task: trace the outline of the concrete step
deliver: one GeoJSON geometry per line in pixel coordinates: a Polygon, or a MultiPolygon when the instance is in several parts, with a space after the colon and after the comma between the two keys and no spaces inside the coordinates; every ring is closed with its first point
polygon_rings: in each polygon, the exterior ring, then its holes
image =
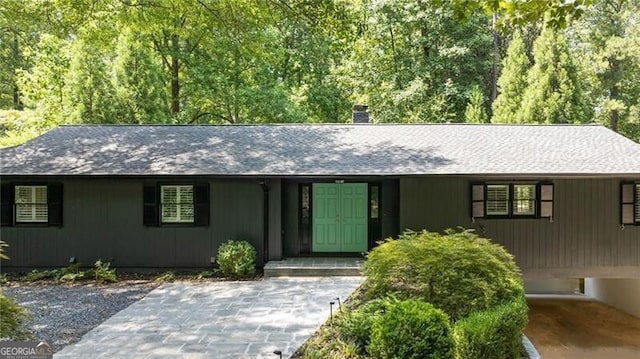
{"type": "Polygon", "coordinates": [[[363,262],[363,258],[330,258],[324,257],[320,258],[310,257],[304,257],[302,258],[290,258],[279,261],[271,261],[267,263],[264,268],[264,278],[275,277],[315,276],[321,277],[334,276],[360,276],[363,262]]]}

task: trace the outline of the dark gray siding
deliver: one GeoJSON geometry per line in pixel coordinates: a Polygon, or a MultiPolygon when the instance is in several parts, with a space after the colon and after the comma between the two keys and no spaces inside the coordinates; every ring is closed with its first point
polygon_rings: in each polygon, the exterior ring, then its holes
{"type": "Polygon", "coordinates": [[[263,263],[263,192],[257,180],[210,180],[210,225],[206,227],[144,227],[142,219],[142,196],[143,184],[155,184],[155,180],[123,179],[67,179],[53,181],[63,183],[63,197],[64,225],[60,227],[2,227],[1,232],[2,238],[11,246],[6,250],[11,259],[2,264],[7,267],[50,267],[67,265],[69,257],[76,257],[79,262],[89,264],[98,259],[110,260],[117,267],[211,267],[210,258],[216,256],[219,245],[229,239],[245,239],[254,244],[258,251],[258,265],[263,263]]]}
{"type": "Polygon", "coordinates": [[[283,186],[283,203],[284,209],[283,213],[284,245],[284,249],[283,253],[285,257],[293,257],[298,256],[299,252],[300,243],[299,234],[299,183],[287,181],[283,186]]]}
{"type": "Polygon", "coordinates": [[[282,188],[280,179],[268,180],[269,194],[269,200],[268,241],[269,245],[268,252],[268,260],[278,260],[282,258],[282,188]]]}
{"type": "Polygon", "coordinates": [[[400,229],[426,229],[435,231],[462,226],[475,229],[481,234],[501,244],[514,255],[525,276],[536,277],[613,277],[640,276],[640,226],[627,226],[623,229],[620,224],[620,179],[558,179],[551,181],[555,184],[554,213],[553,223],[546,219],[477,219],[473,224],[470,215],[470,182],[484,180],[477,178],[443,177],[425,178],[406,178],[400,180],[400,229]]]}

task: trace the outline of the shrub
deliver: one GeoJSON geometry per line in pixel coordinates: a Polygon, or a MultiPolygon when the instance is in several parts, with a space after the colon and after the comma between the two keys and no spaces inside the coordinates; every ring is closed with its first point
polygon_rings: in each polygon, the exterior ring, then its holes
{"type": "Polygon", "coordinates": [[[388,309],[399,301],[392,297],[386,297],[372,300],[362,305],[356,309],[346,314],[337,321],[336,326],[341,337],[352,340],[359,354],[365,354],[366,348],[370,341],[371,330],[374,322],[385,313],[388,309]]]}
{"type": "Polygon", "coordinates": [[[367,298],[381,297],[396,291],[401,299],[414,298],[424,300],[445,311],[454,321],[476,311],[481,311],[508,301],[513,298],[523,296],[524,292],[518,268],[513,261],[513,257],[500,246],[478,236],[470,230],[455,232],[450,230],[445,234],[407,231],[396,240],[389,239],[369,252],[363,269],[364,275],[368,277],[365,285],[367,298]]]}
{"type": "Polygon", "coordinates": [[[60,269],[45,270],[41,271],[36,269],[34,269],[25,275],[22,279],[27,282],[30,282],[44,280],[48,280],[52,279],[57,280],[60,276],[60,269]]]}
{"type": "Polygon", "coordinates": [[[110,262],[103,262],[102,260],[98,260],[94,263],[93,276],[97,282],[105,283],[110,282],[117,282],[116,270],[110,267],[110,262]]]}
{"type": "Polygon", "coordinates": [[[457,322],[454,327],[454,335],[456,359],[488,358],[520,358],[522,346],[521,342],[522,334],[528,320],[528,309],[524,298],[518,298],[510,302],[488,310],[471,314],[470,316],[457,322]]]}
{"type": "Polygon", "coordinates": [[[154,281],[163,282],[170,282],[174,280],[175,280],[175,272],[171,271],[165,271],[165,272],[158,274],[154,279],[154,281]]]}
{"type": "Polygon", "coordinates": [[[255,272],[255,268],[256,250],[248,241],[239,241],[229,240],[221,245],[219,249],[216,261],[219,266],[222,273],[228,276],[241,277],[247,277],[252,276],[255,272]]]}
{"type": "Polygon", "coordinates": [[[369,354],[374,358],[389,359],[393,358],[402,359],[435,358],[442,359],[451,358],[453,353],[453,342],[450,331],[449,317],[442,311],[432,305],[418,300],[406,300],[393,305],[381,316],[374,321],[371,334],[371,341],[368,347],[369,354]]]}
{"type": "Polygon", "coordinates": [[[0,338],[9,338],[15,340],[22,340],[29,339],[31,336],[24,323],[29,317],[26,311],[12,301],[11,299],[0,292],[0,338]]]}

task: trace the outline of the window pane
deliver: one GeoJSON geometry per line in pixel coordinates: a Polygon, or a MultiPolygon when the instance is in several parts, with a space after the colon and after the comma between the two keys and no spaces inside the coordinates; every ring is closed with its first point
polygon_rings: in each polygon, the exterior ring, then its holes
{"type": "Polygon", "coordinates": [[[379,187],[377,186],[372,186],[371,188],[370,209],[371,214],[371,218],[376,219],[378,218],[379,214],[379,187]]]}
{"type": "Polygon", "coordinates": [[[184,203],[191,204],[194,202],[193,199],[193,187],[191,186],[182,186],[180,187],[179,188],[179,203],[184,203]]]}
{"type": "Polygon", "coordinates": [[[18,203],[32,203],[34,202],[33,197],[33,191],[31,187],[27,186],[16,186],[15,197],[15,202],[18,203]]]}
{"type": "Polygon", "coordinates": [[[188,223],[194,221],[194,195],[193,186],[161,186],[162,217],[162,222],[169,223],[188,223]]]}
{"type": "Polygon", "coordinates": [[[535,185],[514,185],[513,215],[535,215],[535,202],[536,189],[535,185]]]}
{"type": "Polygon", "coordinates": [[[185,222],[192,222],[194,219],[194,205],[192,204],[182,204],[180,207],[180,221],[185,222]]]}
{"type": "Polygon", "coordinates": [[[161,202],[164,203],[176,203],[177,201],[177,187],[173,186],[164,186],[162,187],[161,202]]]}
{"type": "Polygon", "coordinates": [[[15,189],[16,217],[16,222],[48,222],[47,190],[47,186],[16,186],[15,189]]]}
{"type": "Polygon", "coordinates": [[[487,200],[486,204],[487,208],[487,215],[508,215],[509,201],[509,185],[487,185],[487,200]]]}
{"type": "Polygon", "coordinates": [[[301,209],[302,213],[301,214],[303,219],[308,219],[309,217],[309,211],[310,199],[309,192],[310,188],[307,184],[302,187],[301,202],[301,209]]]}
{"type": "Polygon", "coordinates": [[[176,221],[178,218],[178,206],[175,204],[168,204],[164,203],[166,204],[162,204],[162,219],[164,222],[171,221],[176,221]]]}

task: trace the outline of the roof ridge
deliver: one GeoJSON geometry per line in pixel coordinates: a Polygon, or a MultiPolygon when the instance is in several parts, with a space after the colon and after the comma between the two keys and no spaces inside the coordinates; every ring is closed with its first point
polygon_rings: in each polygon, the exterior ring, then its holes
{"type": "Polygon", "coordinates": [[[233,124],[61,124],[56,127],[302,127],[306,126],[313,127],[338,127],[342,126],[365,127],[380,127],[391,126],[395,127],[406,126],[471,126],[494,127],[605,127],[604,125],[595,123],[576,124],[564,123],[551,124],[545,123],[448,123],[368,123],[364,124],[344,123],[237,123],[233,124]]]}

